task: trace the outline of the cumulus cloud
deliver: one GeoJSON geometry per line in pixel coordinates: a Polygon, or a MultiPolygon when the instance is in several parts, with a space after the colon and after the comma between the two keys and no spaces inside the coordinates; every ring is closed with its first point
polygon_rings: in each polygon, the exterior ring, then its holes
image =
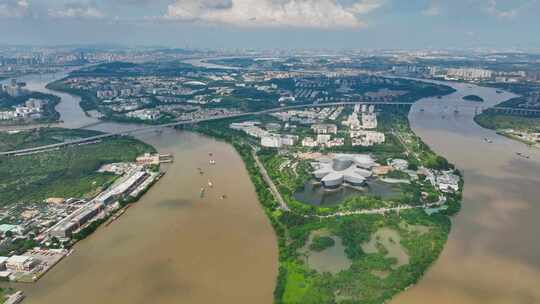
{"type": "Polygon", "coordinates": [[[380,7],[384,0],[361,0],[346,6],[335,0],[178,0],[173,4],[169,5],[165,19],[185,21],[194,21],[241,26],[286,26],[320,28],[346,28],[361,27],[366,25],[364,21],[360,19],[359,15],[368,13],[380,7]]]}
{"type": "Polygon", "coordinates": [[[29,8],[29,4],[27,0],[0,0],[0,18],[18,18],[27,16],[30,12],[29,8]]]}
{"type": "Polygon", "coordinates": [[[107,17],[104,13],[97,8],[87,4],[79,3],[69,3],[60,8],[52,8],[48,10],[48,16],[55,18],[72,18],[95,19],[101,19],[107,17]]]}
{"type": "Polygon", "coordinates": [[[489,0],[488,5],[486,9],[488,13],[502,19],[512,19],[514,18],[525,9],[530,6],[537,2],[535,0],[527,1],[519,3],[515,6],[510,8],[504,8],[506,9],[501,8],[496,0],[489,0]]]}
{"type": "Polygon", "coordinates": [[[422,14],[426,16],[437,16],[441,14],[441,10],[440,3],[437,1],[432,1],[426,9],[422,10],[422,14]]]}
{"type": "Polygon", "coordinates": [[[355,3],[350,7],[349,11],[350,11],[355,14],[366,14],[371,12],[379,8],[384,5],[385,1],[383,0],[364,0],[355,3]]]}

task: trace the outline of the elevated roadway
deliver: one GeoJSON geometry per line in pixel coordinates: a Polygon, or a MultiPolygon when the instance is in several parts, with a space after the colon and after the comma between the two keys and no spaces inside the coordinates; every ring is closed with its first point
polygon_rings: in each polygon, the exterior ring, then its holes
{"type": "Polygon", "coordinates": [[[236,114],[217,116],[208,118],[174,122],[165,124],[135,128],[125,131],[108,133],[59,143],[30,148],[14,150],[10,151],[0,152],[0,156],[5,156],[27,154],[48,150],[95,141],[116,136],[124,136],[135,133],[155,131],[164,128],[173,127],[183,125],[197,124],[198,123],[226,119],[262,115],[277,112],[304,108],[341,106],[362,104],[369,105],[400,106],[409,106],[413,103],[383,102],[334,102],[336,103],[307,104],[282,107],[253,112],[248,112],[236,114]]]}

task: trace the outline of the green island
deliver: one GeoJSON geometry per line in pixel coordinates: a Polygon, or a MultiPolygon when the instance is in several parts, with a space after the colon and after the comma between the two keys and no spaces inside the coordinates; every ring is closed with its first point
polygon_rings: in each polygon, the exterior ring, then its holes
{"type": "Polygon", "coordinates": [[[313,237],[309,246],[309,249],[313,251],[319,252],[324,250],[335,245],[335,241],[332,237],[326,236],[318,236],[318,235],[313,237]]]}
{"type": "Polygon", "coordinates": [[[540,132],[540,118],[536,117],[525,117],[491,113],[486,112],[476,116],[475,121],[480,125],[485,128],[495,130],[513,129],[518,131],[529,132],[540,132]]]}
{"type": "MultiPolygon", "coordinates": [[[[105,139],[98,143],[71,147],[52,151],[15,157],[0,157],[0,205],[5,205],[24,202],[42,201],[51,197],[70,197],[89,198],[112,183],[116,178],[115,174],[97,172],[100,166],[109,163],[134,161],[140,154],[155,152],[152,147],[135,139],[126,137],[105,139]]],[[[56,143],[101,134],[95,131],[48,128],[21,132],[14,134],[0,133],[0,151],[6,151],[56,143]]]]}
{"type": "Polygon", "coordinates": [[[485,128],[494,130],[498,133],[509,138],[517,140],[532,146],[540,146],[540,117],[525,117],[492,112],[488,110],[474,117],[476,123],[485,128]]]}
{"type": "MultiPolygon", "coordinates": [[[[410,130],[407,116],[408,110],[385,110],[379,113],[379,125],[376,130],[386,133],[387,142],[367,147],[351,146],[349,140],[341,147],[308,149],[296,146],[278,150],[259,147],[258,142],[240,131],[229,129],[230,124],[256,119],[265,123],[276,122],[268,116],[224,120],[201,123],[189,129],[194,131],[226,141],[234,146],[242,158],[256,190],[258,198],[278,237],[279,257],[279,271],[274,296],[275,303],[384,303],[400,292],[417,282],[440,254],[446,242],[451,226],[451,216],[459,212],[463,185],[459,172],[443,158],[437,155],[410,130]],[[427,176],[420,173],[414,179],[408,174],[399,173],[389,174],[393,178],[407,178],[406,182],[391,185],[392,195],[383,195],[358,192],[336,204],[318,205],[299,201],[295,195],[308,182],[313,179],[309,160],[300,156],[306,153],[346,153],[368,153],[380,164],[388,163],[397,158],[408,161],[408,167],[400,169],[414,175],[418,172],[438,172],[445,170],[458,176],[459,190],[443,192],[428,181],[427,176]],[[282,206],[262,172],[259,163],[263,165],[286,205],[282,206]],[[439,205],[442,196],[446,199],[439,205]]],[[[293,133],[302,137],[309,135],[309,129],[299,125],[293,133]]],[[[343,116],[353,111],[345,110],[343,116]]],[[[380,178],[388,178],[382,172],[380,178]]]]}
{"type": "Polygon", "coordinates": [[[475,102],[484,102],[484,99],[479,96],[475,95],[468,95],[463,97],[463,100],[475,102]]]}

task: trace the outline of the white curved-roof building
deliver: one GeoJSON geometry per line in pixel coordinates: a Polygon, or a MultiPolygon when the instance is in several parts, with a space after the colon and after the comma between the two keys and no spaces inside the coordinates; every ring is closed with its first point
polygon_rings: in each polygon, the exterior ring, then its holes
{"type": "Polygon", "coordinates": [[[337,187],[341,185],[345,182],[354,185],[360,185],[365,183],[366,179],[372,175],[371,168],[376,165],[375,161],[369,155],[357,154],[337,154],[332,158],[322,158],[317,160],[317,162],[312,163],[314,170],[313,175],[322,182],[325,187],[337,187]]]}

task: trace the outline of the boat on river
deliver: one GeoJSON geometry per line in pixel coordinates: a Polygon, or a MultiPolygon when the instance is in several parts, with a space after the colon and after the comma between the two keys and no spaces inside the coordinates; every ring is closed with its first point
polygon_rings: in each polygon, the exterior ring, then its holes
{"type": "Polygon", "coordinates": [[[200,197],[203,198],[205,193],[206,188],[205,187],[201,187],[200,192],[200,197]]]}
{"type": "Polygon", "coordinates": [[[522,153],[520,152],[516,152],[516,155],[526,159],[530,159],[530,156],[522,153]]]}

